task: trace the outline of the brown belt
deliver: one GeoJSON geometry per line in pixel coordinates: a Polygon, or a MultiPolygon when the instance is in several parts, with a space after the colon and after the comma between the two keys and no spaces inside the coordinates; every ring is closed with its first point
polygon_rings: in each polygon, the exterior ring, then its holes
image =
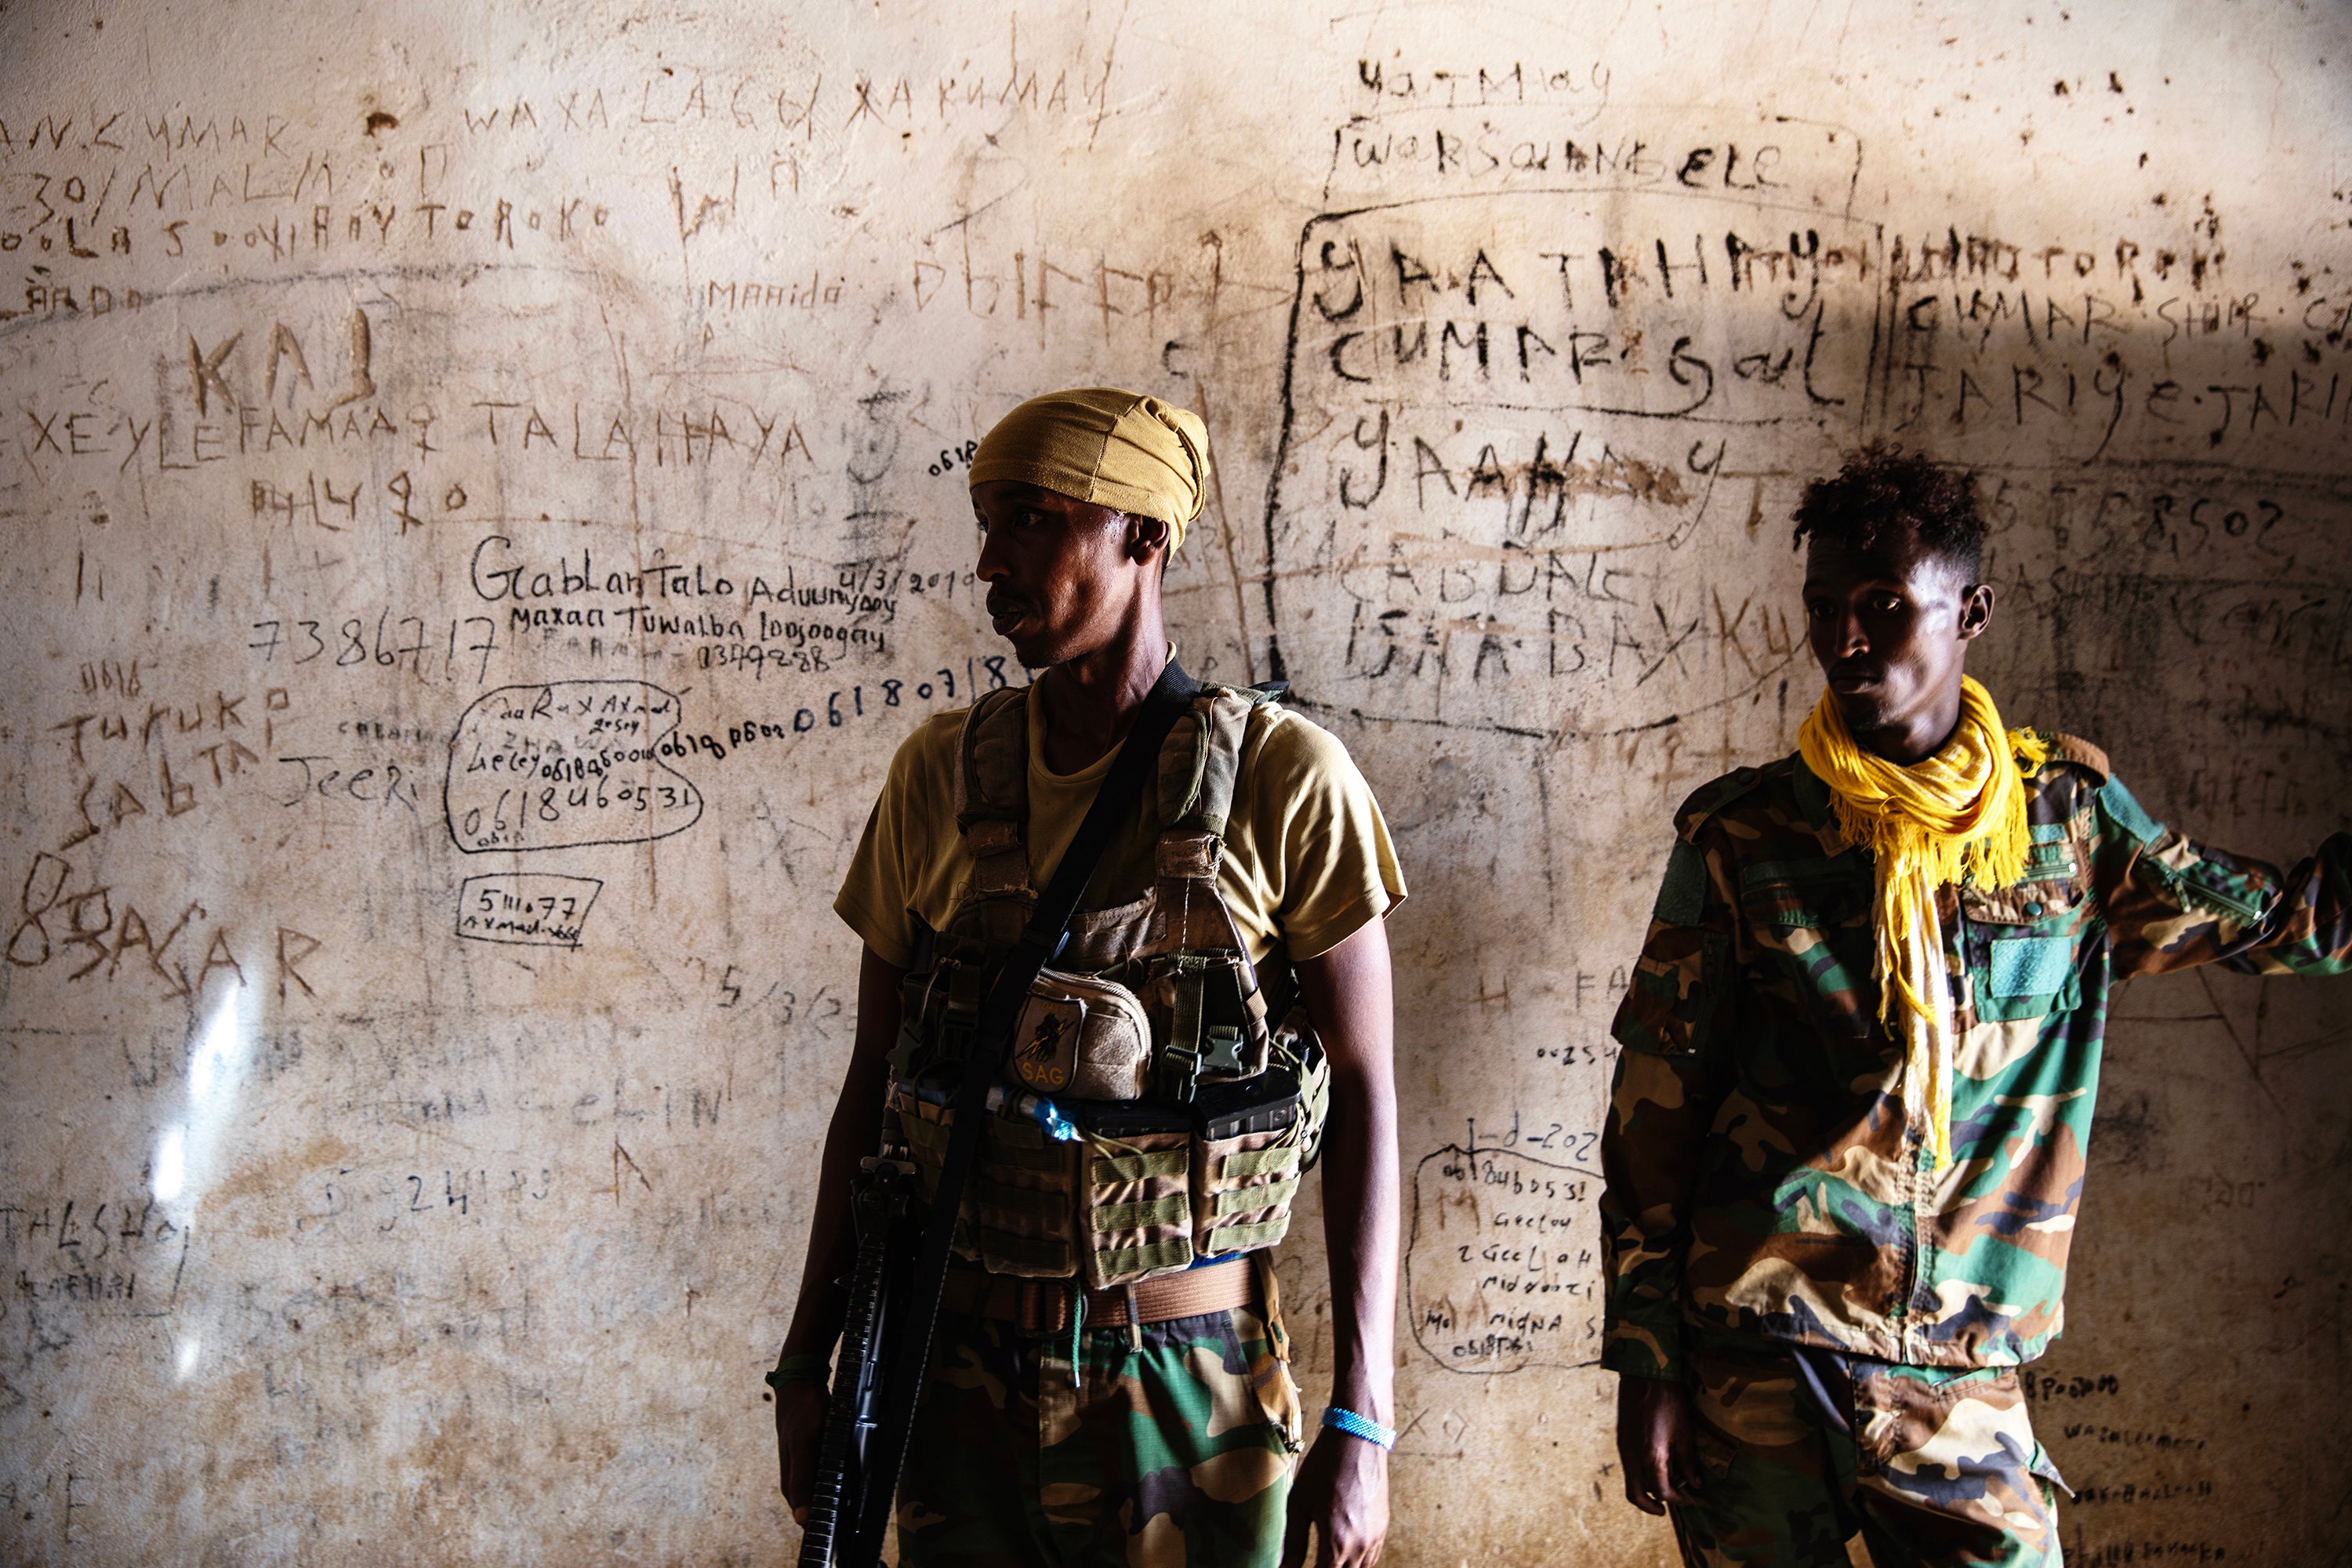
{"type": "MultiPolygon", "coordinates": [[[[1136,1323],[1153,1323],[1257,1304],[1259,1296],[1250,1258],[1239,1258],[1228,1262],[1148,1279],[1132,1286],[1086,1290],[1085,1326],[1116,1328],[1136,1323]]],[[[960,1265],[951,1268],[945,1281],[942,1310],[1011,1321],[1028,1332],[1059,1333],[1068,1331],[1074,1280],[1011,1277],[960,1265]]]]}

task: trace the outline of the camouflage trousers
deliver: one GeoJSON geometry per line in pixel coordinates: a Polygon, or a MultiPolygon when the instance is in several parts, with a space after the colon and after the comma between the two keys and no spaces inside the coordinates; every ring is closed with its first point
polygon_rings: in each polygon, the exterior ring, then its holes
{"type": "Polygon", "coordinates": [[[1141,1325],[1082,1331],[1074,1369],[1071,1334],[1039,1335],[987,1317],[942,1313],[930,1375],[915,1426],[897,1514],[901,1568],[1026,1568],[1038,1564],[1202,1568],[1277,1563],[1295,1458],[1303,1442],[1298,1394],[1278,1348],[1281,1330],[1247,1307],[1141,1325]]]}
{"type": "Polygon", "coordinates": [[[2062,1560],[2053,1489],[2064,1482],[2034,1437],[2016,1368],[1955,1370],[1906,1366],[1819,1352],[1709,1342],[1687,1352],[1705,1474],[1698,1502],[1670,1510],[1688,1568],[1847,1568],[1847,1542],[1859,1531],[1876,1568],[2057,1568],[2062,1560]]]}

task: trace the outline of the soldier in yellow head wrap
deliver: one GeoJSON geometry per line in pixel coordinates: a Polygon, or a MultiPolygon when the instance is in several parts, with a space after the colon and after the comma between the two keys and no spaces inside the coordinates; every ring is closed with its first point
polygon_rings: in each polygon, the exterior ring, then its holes
{"type": "MultiPolygon", "coordinates": [[[[1055,963],[1099,1001],[1130,984],[1150,1021],[1152,1085],[1097,1099],[1056,1077],[1048,1087],[1093,1141],[1104,1104],[1192,1126],[1194,1073],[1218,1072],[1210,1006],[1212,972],[1252,976],[1248,1001],[1280,1024],[1296,997],[1328,1059],[1330,1092],[1322,1176],[1332,1296],[1333,1395],[1322,1432],[1309,1433],[1291,1376],[1270,1248],[1282,1242],[1306,1145],[1295,1137],[1236,1157],[1194,1133],[1189,1164],[1163,1130],[1150,1147],[1085,1141],[1066,1183],[1055,1142],[1017,1160],[985,1139],[968,1201],[974,1247],[952,1270],[897,1506],[902,1564],[1186,1562],[1270,1567],[1318,1533],[1326,1563],[1358,1568],[1377,1557],[1386,1530],[1398,1203],[1386,914],[1406,891],[1377,802],[1338,739],[1255,689],[1205,687],[1089,880],[1084,909],[1119,911],[1055,963]]],[[[903,1128],[927,1062],[946,1047],[938,1008],[925,1002],[898,1056],[902,999],[950,994],[939,952],[990,952],[989,908],[1047,885],[1145,700],[1175,660],[1160,611],[1164,565],[1203,512],[1211,471],[1207,431],[1197,415],[1135,392],[1085,387],[1024,401],[988,430],[969,469],[989,617],[1035,682],[981,692],[973,708],[929,715],[898,752],[835,907],[865,943],[856,1047],[828,1141],[800,1301],[775,1378],[784,1492],[805,1503],[824,1408],[821,1381],[842,1314],[829,1284],[850,1270],[847,1177],[876,1145],[887,1091],[903,1128]]],[[[1292,1091],[1298,1131],[1313,1096],[1292,1091]]]]}
{"type": "Polygon", "coordinates": [[[1045,395],[1018,405],[989,431],[970,468],[971,488],[1003,481],[1032,485],[1077,501],[1160,521],[1170,528],[1168,549],[1172,554],[1203,508],[1209,472],[1207,431],[1200,416],[1149,395],[1108,388],[1082,388],[1045,395]]]}
{"type": "Polygon", "coordinates": [[[1167,563],[1203,509],[1209,471],[1207,434],[1199,416],[1147,395],[1104,387],[1048,394],[1020,404],[987,433],[971,464],[970,484],[975,517],[987,535],[979,564],[995,631],[1011,641],[1022,665],[1033,669],[1063,667],[1054,681],[1040,684],[1053,737],[1048,754],[1059,763],[1089,761],[1109,748],[1128,712],[1120,701],[1074,700],[1083,692],[1129,694],[1139,702],[1170,657],[1159,610],[1160,583],[1167,563]]]}

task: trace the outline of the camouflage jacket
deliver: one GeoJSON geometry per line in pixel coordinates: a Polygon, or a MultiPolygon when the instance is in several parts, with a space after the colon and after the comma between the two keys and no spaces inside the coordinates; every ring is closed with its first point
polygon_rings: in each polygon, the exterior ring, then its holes
{"type": "Polygon", "coordinates": [[[1946,886],[1938,900],[1957,1027],[1951,1165],[1937,1173],[1901,1101],[1902,1051],[1876,1020],[1874,863],[1837,828],[1827,787],[1795,756],[1718,778],[1686,801],[1644,947],[1612,1028],[1622,1047],[1603,1145],[1607,1330],[1602,1365],[1634,1375],[1679,1376],[1684,1323],[1918,1366],[1970,1367],[2022,1363],[2060,1332],[2065,1267],[2084,1179],[2110,985],[2116,979],[2214,963],[2252,973],[2332,973],[2352,968],[2352,838],[2338,833],[2290,872],[2200,846],[2151,820],[2092,746],[2062,735],[2051,761],[2027,777],[2033,844],[2024,882],[1999,892],[1946,886]]]}

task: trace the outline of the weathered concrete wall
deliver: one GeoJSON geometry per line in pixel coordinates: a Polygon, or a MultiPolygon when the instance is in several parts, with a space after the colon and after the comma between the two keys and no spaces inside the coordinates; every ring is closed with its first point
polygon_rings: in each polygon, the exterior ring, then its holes
{"type": "MultiPolygon", "coordinates": [[[[1147,1],[1031,9],[573,5],[0,6],[0,517],[6,528],[0,875],[14,900],[0,986],[0,1554],[12,1562],[776,1562],[790,1549],[759,1382],[793,1295],[817,1137],[849,1039],[855,946],[826,908],[890,751],[913,720],[1011,676],[976,609],[961,458],[994,415],[1050,384],[1123,382],[1202,410],[1221,459],[1210,517],[1171,575],[1181,646],[1202,674],[1286,675],[1362,761],[1397,826],[1415,895],[1395,921],[1412,1247],[1392,1561],[1664,1563],[1671,1540],[1620,1500],[1594,1348],[1593,1148],[1612,1051],[1605,1035],[1683,795],[1725,767],[1783,752],[1819,687],[1800,642],[1786,514],[1800,481],[1872,433],[1986,468],[2002,611],[1979,666],[2011,715],[2097,739],[2150,807],[2235,848],[2289,858],[2345,821],[2352,617],[2348,29],[2326,8],[2123,5],[1278,7],[1147,1]],[[597,777],[537,777],[555,742],[623,753],[597,777]]],[[[2347,991],[2216,975],[2127,987],[2115,1025],[2067,1342],[2036,1372],[2037,1419],[2081,1498],[2063,1516],[2073,1562],[2326,1563],[2346,1537],[2347,991]]],[[[1315,1247],[1288,1260],[1309,1381],[1326,1355],[1315,1247]]]]}

